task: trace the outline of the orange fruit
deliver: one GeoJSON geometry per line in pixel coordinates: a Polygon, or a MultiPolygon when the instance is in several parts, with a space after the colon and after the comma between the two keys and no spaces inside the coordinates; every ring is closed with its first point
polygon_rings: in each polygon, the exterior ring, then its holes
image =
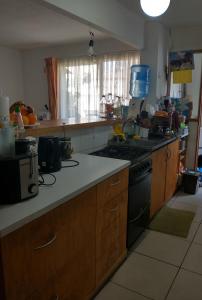
{"type": "Polygon", "coordinates": [[[26,106],[25,107],[24,105],[20,107],[20,109],[22,116],[26,116],[28,114],[26,106]]]}
{"type": "Polygon", "coordinates": [[[29,125],[29,121],[30,123],[28,116],[22,115],[22,117],[24,125],[29,125]]]}
{"type": "Polygon", "coordinates": [[[36,115],[31,113],[32,114],[28,114],[27,116],[29,120],[29,125],[32,125],[36,123],[37,119],[36,115]]]}

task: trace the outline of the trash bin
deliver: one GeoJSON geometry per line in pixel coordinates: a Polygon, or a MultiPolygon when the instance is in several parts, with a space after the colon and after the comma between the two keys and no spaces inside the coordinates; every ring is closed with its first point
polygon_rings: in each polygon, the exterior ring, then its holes
{"type": "Polygon", "coordinates": [[[200,172],[195,171],[191,170],[187,170],[183,175],[183,183],[184,191],[185,193],[194,194],[197,192],[199,185],[199,180],[200,172]]]}

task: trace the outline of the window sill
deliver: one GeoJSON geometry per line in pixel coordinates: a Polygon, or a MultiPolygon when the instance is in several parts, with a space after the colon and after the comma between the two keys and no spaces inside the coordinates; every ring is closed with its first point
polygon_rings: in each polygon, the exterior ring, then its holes
{"type": "Polygon", "coordinates": [[[56,120],[44,121],[40,121],[40,125],[34,128],[32,128],[26,129],[26,136],[36,136],[34,137],[52,134],[60,132],[62,132],[67,129],[74,129],[87,128],[103,126],[115,124],[113,123],[117,120],[109,119],[105,119],[97,117],[90,117],[86,118],[75,118],[56,120]]]}

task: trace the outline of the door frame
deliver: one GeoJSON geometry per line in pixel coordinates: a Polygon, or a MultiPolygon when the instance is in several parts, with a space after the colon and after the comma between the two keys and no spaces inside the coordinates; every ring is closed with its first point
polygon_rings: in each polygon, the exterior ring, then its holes
{"type": "MultiPolygon", "coordinates": [[[[197,123],[197,134],[196,147],[195,158],[194,167],[197,168],[198,164],[198,155],[199,149],[200,133],[201,122],[202,114],[202,64],[201,66],[201,72],[200,89],[199,97],[198,112],[198,118],[196,119],[197,123]]],[[[202,55],[202,49],[198,49],[200,50],[194,50],[193,53],[196,54],[198,54],[197,53],[202,55]]]]}

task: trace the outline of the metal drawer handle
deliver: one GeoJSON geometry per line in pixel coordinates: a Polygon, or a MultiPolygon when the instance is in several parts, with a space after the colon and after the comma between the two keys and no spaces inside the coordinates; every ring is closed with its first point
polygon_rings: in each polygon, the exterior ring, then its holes
{"type": "Polygon", "coordinates": [[[135,219],[129,220],[128,224],[129,223],[133,223],[141,218],[141,217],[145,212],[148,208],[148,204],[144,209],[142,207],[140,211],[140,212],[137,217],[133,218],[135,219]]]}
{"type": "Polygon", "coordinates": [[[56,239],[56,233],[48,242],[42,245],[35,248],[33,249],[35,250],[39,250],[48,246],[52,244],[56,239]]]}
{"type": "Polygon", "coordinates": [[[115,186],[121,183],[121,181],[119,180],[113,183],[111,183],[111,186],[115,186]]]}

